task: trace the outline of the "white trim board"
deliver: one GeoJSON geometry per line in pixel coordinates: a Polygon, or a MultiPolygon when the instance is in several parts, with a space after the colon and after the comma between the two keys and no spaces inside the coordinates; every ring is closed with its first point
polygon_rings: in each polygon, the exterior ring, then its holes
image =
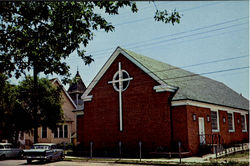
{"type": "Polygon", "coordinates": [[[218,110],[227,111],[229,113],[235,113],[233,112],[240,113],[242,115],[248,114],[249,112],[249,111],[241,109],[234,108],[223,106],[212,104],[195,101],[189,100],[180,100],[178,101],[172,101],[171,104],[173,106],[179,106],[188,105],[201,107],[208,108],[211,110],[218,110]]]}
{"type": "MultiPolygon", "coordinates": [[[[144,66],[139,62],[136,60],[120,47],[117,47],[116,49],[111,56],[104,65],[92,81],[89,85],[84,93],[81,98],[82,98],[84,101],[86,97],[87,99],[89,94],[95,86],[114,61],[120,53],[123,55],[133,63],[137,66],[143,71],[160,84],[152,88],[157,92],[168,91],[173,92],[178,88],[170,86],[169,86],[158,77],[150,71],[144,66]]],[[[87,101],[89,101],[88,99],[87,101]]]]}

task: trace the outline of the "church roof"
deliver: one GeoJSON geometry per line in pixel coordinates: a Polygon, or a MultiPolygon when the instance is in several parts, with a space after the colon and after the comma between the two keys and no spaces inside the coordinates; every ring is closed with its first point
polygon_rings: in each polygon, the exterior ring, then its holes
{"type": "Polygon", "coordinates": [[[175,95],[172,100],[187,100],[187,99],[225,106],[242,109],[249,110],[249,100],[248,100],[224,84],[220,82],[185,70],[153,59],[133,52],[125,49],[122,49],[129,55],[146,68],[155,75],[162,81],[171,86],[177,87],[178,89],[175,95]]]}
{"type": "Polygon", "coordinates": [[[77,72],[75,76],[72,81],[72,82],[69,87],[68,92],[68,93],[72,94],[73,93],[78,93],[83,94],[86,89],[86,87],[82,80],[80,75],[78,71],[77,72]]]}

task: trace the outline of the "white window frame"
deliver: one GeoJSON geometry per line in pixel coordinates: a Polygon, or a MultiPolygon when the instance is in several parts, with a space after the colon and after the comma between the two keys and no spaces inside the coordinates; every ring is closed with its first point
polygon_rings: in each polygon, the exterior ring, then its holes
{"type": "MultiPolygon", "coordinates": [[[[212,129],[212,132],[220,132],[220,126],[219,121],[220,123],[219,118],[219,110],[217,110],[214,109],[210,111],[213,112],[211,111],[216,112],[217,116],[217,129],[212,129]]],[[[211,124],[212,122],[212,116],[211,118],[211,124]]]]}
{"type": "Polygon", "coordinates": [[[57,132],[57,136],[56,138],[54,134],[54,138],[59,139],[64,139],[65,138],[65,139],[69,138],[69,134],[70,130],[69,129],[69,125],[67,124],[62,124],[57,127],[55,132],[57,132]],[[65,133],[64,126],[67,126],[67,131],[68,129],[67,133],[68,131],[67,137],[65,137],[64,136],[65,133]],[[63,134],[61,138],[60,136],[60,131],[59,127],[62,126],[62,134],[63,134]]]}
{"type": "Polygon", "coordinates": [[[230,130],[230,129],[227,131],[231,132],[235,132],[235,128],[234,117],[234,112],[227,112],[227,114],[232,114],[232,128],[234,129],[230,130]]]}
{"type": "MultiPolygon", "coordinates": [[[[242,132],[247,132],[247,127],[246,114],[241,114],[241,116],[244,116],[244,121],[245,127],[244,131],[242,128],[242,132]]],[[[241,123],[242,123],[242,122],[241,121],[241,123]]]]}

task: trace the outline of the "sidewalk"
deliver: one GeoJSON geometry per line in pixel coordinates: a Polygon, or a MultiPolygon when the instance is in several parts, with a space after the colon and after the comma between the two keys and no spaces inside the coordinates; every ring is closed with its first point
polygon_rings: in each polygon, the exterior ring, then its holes
{"type": "MultiPolygon", "coordinates": [[[[169,158],[171,159],[165,158],[154,158],[146,159],[144,158],[140,160],[141,159],[129,158],[120,158],[122,159],[116,158],[108,158],[94,157],[91,159],[88,157],[81,157],[65,156],[65,159],[68,160],[76,160],[90,162],[100,162],[119,163],[129,163],[133,164],[137,163],[148,164],[178,164],[180,163],[180,159],[178,158],[169,158]]],[[[205,157],[193,157],[183,158],[181,159],[181,163],[210,163],[210,161],[209,159],[214,156],[207,156],[205,157]]]]}

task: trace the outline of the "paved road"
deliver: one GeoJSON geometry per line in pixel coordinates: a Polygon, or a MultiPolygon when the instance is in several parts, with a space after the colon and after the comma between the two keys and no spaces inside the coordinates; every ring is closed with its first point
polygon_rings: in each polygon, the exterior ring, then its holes
{"type": "Polygon", "coordinates": [[[33,161],[31,164],[27,164],[26,160],[2,160],[4,161],[0,161],[0,166],[15,166],[22,165],[26,166],[30,165],[39,166],[71,166],[137,166],[134,164],[125,164],[107,163],[103,163],[85,162],[67,161],[60,161],[48,163],[42,163],[37,161],[33,161]]]}

